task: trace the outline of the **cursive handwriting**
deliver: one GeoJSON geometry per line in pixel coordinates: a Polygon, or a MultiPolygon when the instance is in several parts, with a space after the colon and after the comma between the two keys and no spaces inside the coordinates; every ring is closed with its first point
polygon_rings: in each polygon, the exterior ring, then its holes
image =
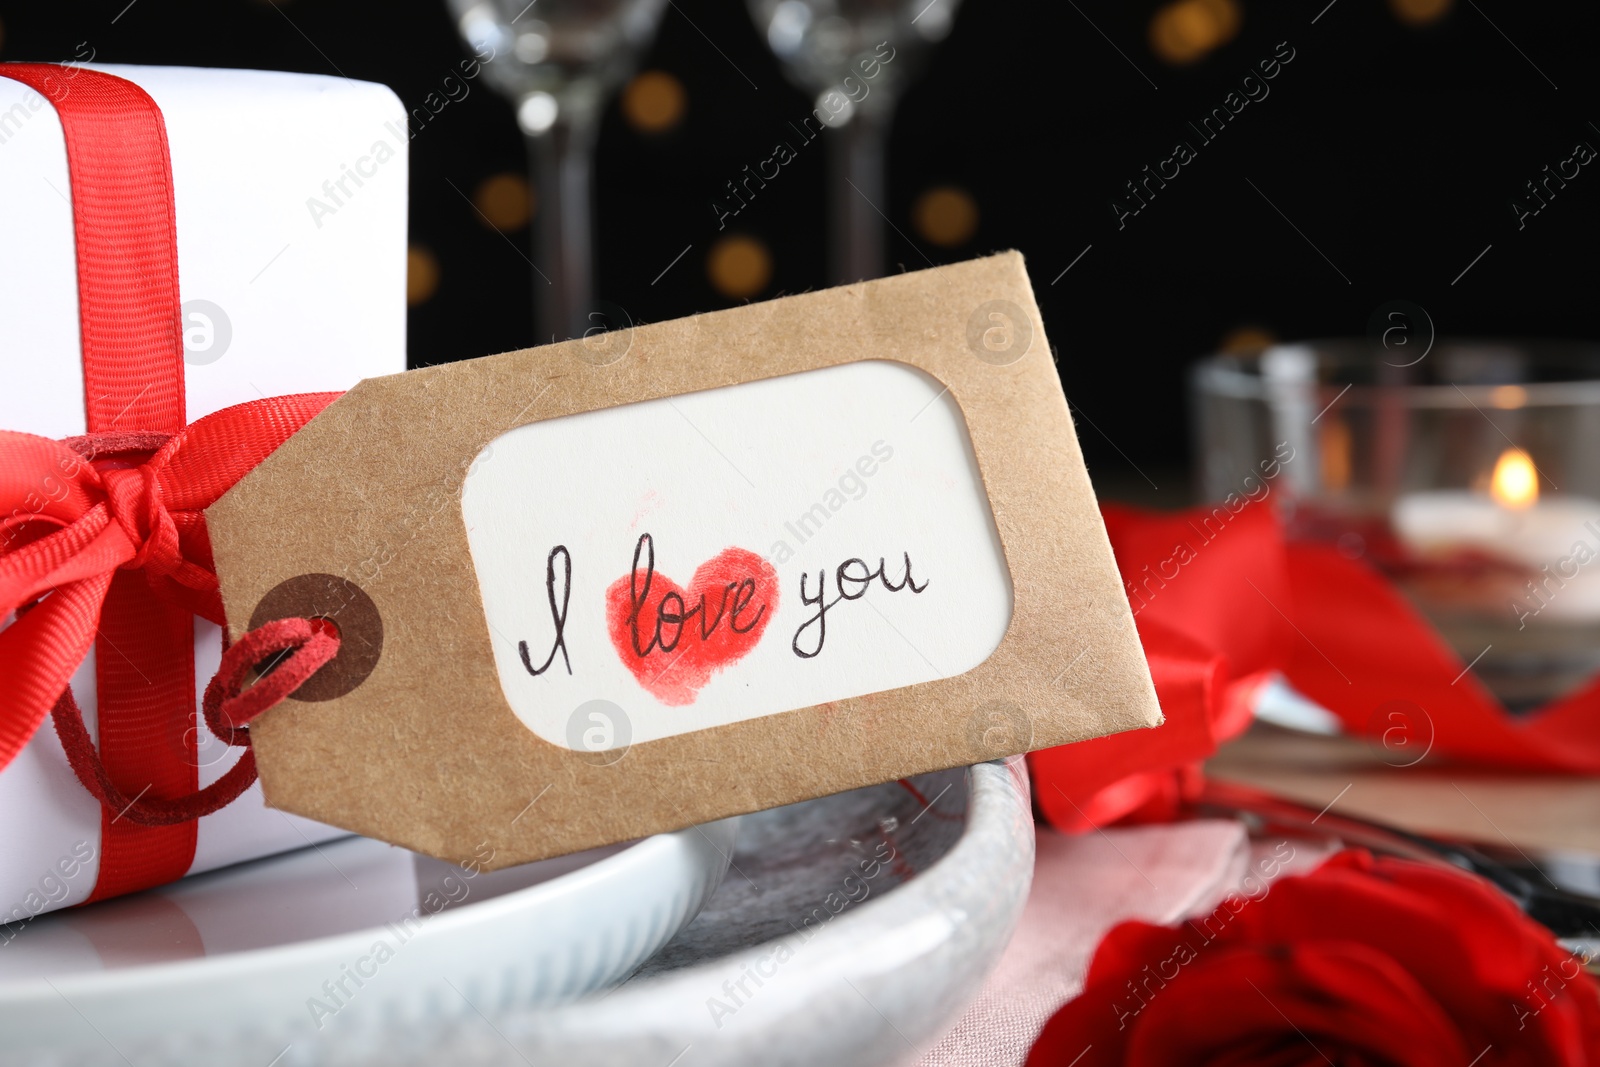
{"type": "Polygon", "coordinates": [[[537,668],[532,664],[527,641],[518,641],[518,650],[522,663],[532,676],[537,677],[549,669],[558,650],[562,655],[568,674],[573,674],[565,642],[565,628],[571,589],[571,559],[569,550],[563,545],[557,545],[550,551],[547,562],[546,590],[555,631],[554,641],[549,654],[543,664],[537,668]],[[558,556],[562,559],[564,566],[560,606],[556,601],[556,578],[555,563],[558,556]]]}
{"type": "Polygon", "coordinates": [[[927,579],[919,586],[915,584],[912,575],[912,564],[908,552],[903,554],[905,566],[902,580],[899,585],[891,584],[885,572],[885,560],[881,557],[876,571],[868,571],[865,561],[859,558],[848,559],[837,567],[834,574],[838,595],[831,601],[826,599],[826,570],[817,572],[817,589],[814,597],[807,596],[806,573],[801,573],[800,594],[802,603],[816,606],[816,612],[801,625],[794,635],[791,647],[796,656],[807,659],[816,657],[822,650],[826,635],[826,612],[842,600],[853,601],[863,597],[875,578],[888,592],[897,592],[908,587],[915,594],[921,594],[928,586],[927,579]],[[816,628],[815,647],[809,652],[801,648],[802,637],[813,624],[816,628]]]}
{"type": "Polygon", "coordinates": [[[655,608],[655,625],[648,642],[641,645],[639,617],[648,601],[655,574],[655,558],[652,535],[646,533],[641,535],[635,547],[629,581],[630,605],[628,619],[633,651],[640,660],[656,649],[669,653],[676,649],[683,635],[684,627],[699,614],[699,631],[702,641],[710,638],[726,616],[732,631],[742,634],[753,630],[765,614],[768,605],[763,603],[746,625],[740,625],[740,617],[749,607],[757,588],[754,576],[722,583],[722,595],[714,618],[708,613],[706,597],[703,592],[694,607],[687,607],[683,594],[673,590],[663,594],[655,608]],[[665,626],[673,626],[670,641],[662,635],[665,626]],[[642,583],[640,573],[641,553],[645,556],[642,583]]]}
{"type": "MultiPolygon", "coordinates": [[[[731,632],[744,635],[758,628],[770,604],[753,605],[759,589],[754,576],[720,582],[721,594],[714,609],[706,592],[700,592],[693,604],[674,584],[652,602],[652,590],[657,584],[653,535],[645,532],[636,541],[629,577],[626,620],[627,645],[619,644],[619,652],[630,645],[634,656],[641,660],[655,652],[674,653],[688,630],[707,642],[726,623],[731,632]]],[[[929,581],[915,582],[910,552],[902,552],[903,570],[899,583],[891,582],[883,556],[874,570],[861,557],[848,558],[831,571],[836,595],[827,597],[829,570],[817,570],[815,593],[808,591],[809,572],[800,575],[800,602],[816,609],[794,632],[790,648],[800,659],[813,659],[822,652],[826,640],[828,611],[842,602],[862,599],[875,582],[889,593],[907,590],[919,595],[927,589],[929,581]]],[[[572,555],[566,545],[555,545],[547,557],[545,589],[555,636],[543,663],[535,665],[526,639],[516,643],[521,662],[531,676],[538,677],[548,672],[559,652],[569,677],[573,672],[565,634],[572,587],[572,555]]]]}

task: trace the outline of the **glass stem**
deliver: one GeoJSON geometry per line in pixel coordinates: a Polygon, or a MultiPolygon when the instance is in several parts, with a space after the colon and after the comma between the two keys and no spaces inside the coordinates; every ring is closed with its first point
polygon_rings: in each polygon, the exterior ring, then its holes
{"type": "Polygon", "coordinates": [[[836,285],[879,277],[884,271],[884,215],[887,211],[885,169],[887,119],[860,109],[843,128],[829,132],[830,202],[830,272],[836,285]]]}
{"type": "Polygon", "coordinates": [[[536,334],[540,344],[583,335],[593,300],[594,278],[592,193],[595,122],[562,119],[542,133],[526,136],[537,201],[534,239],[536,334]]]}

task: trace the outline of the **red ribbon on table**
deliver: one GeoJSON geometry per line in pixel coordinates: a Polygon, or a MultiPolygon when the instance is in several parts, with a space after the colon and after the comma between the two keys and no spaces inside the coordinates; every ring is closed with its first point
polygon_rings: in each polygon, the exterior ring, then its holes
{"type": "Polygon", "coordinates": [[[1336,714],[1350,734],[1380,737],[1393,725],[1382,709],[1404,700],[1422,712],[1407,719],[1408,743],[1456,759],[1498,769],[1600,774],[1600,679],[1528,716],[1513,717],[1473,675],[1422,615],[1373,567],[1322,544],[1289,542],[1270,504],[1246,504],[1235,510],[1219,505],[1175,513],[1148,512],[1110,504],[1102,511],[1167,722],[1153,730],[1137,730],[1031,754],[1039,804],[1054,826],[1077,832],[1120,820],[1163,819],[1199,793],[1201,762],[1249,724],[1260,685],[1280,673],[1304,695],[1336,714]]]}
{"type": "Polygon", "coordinates": [[[1200,764],[1224,740],[1244,730],[1251,720],[1256,691],[1278,671],[1291,648],[1277,617],[1255,612],[1243,596],[1287,600],[1281,538],[1274,538],[1274,520],[1266,508],[1246,507],[1222,526],[1200,513],[1164,515],[1106,504],[1102,512],[1166,721],[1154,730],[1135,730],[1029,754],[1039,805],[1054,826],[1076,833],[1121,820],[1163,820],[1200,792],[1200,764]],[[1255,593],[1240,577],[1248,576],[1258,589],[1255,593]]]}
{"type": "Polygon", "coordinates": [[[1591,679],[1582,689],[1528,714],[1513,716],[1467,668],[1467,664],[1388,580],[1372,567],[1322,544],[1290,543],[1286,556],[1291,619],[1299,631],[1283,671],[1297,690],[1338,715],[1349,733],[1380,736],[1390,723],[1379,711],[1390,701],[1409,701],[1425,712],[1425,720],[1409,727],[1420,745],[1431,739],[1435,752],[1478,765],[1511,770],[1600,774],[1600,678],[1591,679]]]}
{"type": "MultiPolygon", "coordinates": [[[[197,794],[192,615],[224,621],[202,510],[339,395],[332,393],[279,397],[226,408],[187,427],[173,188],[164,121],[156,103],[135,83],[101,72],[40,64],[0,64],[0,75],[29,85],[54,106],[63,127],[71,185],[88,436],[63,442],[0,430],[0,618],[18,612],[0,639],[0,769],[11,762],[59,700],[70,705],[69,680],[95,643],[101,780],[85,777],[80,750],[73,765],[92,792],[180,804],[197,794]]],[[[197,827],[192,819],[167,825],[140,825],[103,803],[99,873],[91,901],[160,884],[184,875],[193,861],[197,827]]]]}

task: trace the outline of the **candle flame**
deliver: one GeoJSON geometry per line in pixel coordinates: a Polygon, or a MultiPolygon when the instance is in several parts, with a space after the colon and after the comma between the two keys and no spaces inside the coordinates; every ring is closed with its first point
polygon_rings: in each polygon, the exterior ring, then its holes
{"type": "Polygon", "coordinates": [[[1518,448],[1508,448],[1500,455],[1493,470],[1490,489],[1491,495],[1498,504],[1512,509],[1524,509],[1535,503],[1539,494],[1536,469],[1528,453],[1518,448]]]}

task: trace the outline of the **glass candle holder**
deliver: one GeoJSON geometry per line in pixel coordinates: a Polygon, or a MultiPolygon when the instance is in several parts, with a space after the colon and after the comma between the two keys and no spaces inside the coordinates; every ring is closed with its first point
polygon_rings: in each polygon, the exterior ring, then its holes
{"type": "Polygon", "coordinates": [[[1441,341],[1409,365],[1363,340],[1279,345],[1254,356],[1217,356],[1200,363],[1192,378],[1200,485],[1206,500],[1219,500],[1259,484],[1263,461],[1278,460],[1270,490],[1291,538],[1324,541],[1381,569],[1426,616],[1484,684],[1512,710],[1527,710],[1579,687],[1600,669],[1600,345],[1568,342],[1441,341]]]}

